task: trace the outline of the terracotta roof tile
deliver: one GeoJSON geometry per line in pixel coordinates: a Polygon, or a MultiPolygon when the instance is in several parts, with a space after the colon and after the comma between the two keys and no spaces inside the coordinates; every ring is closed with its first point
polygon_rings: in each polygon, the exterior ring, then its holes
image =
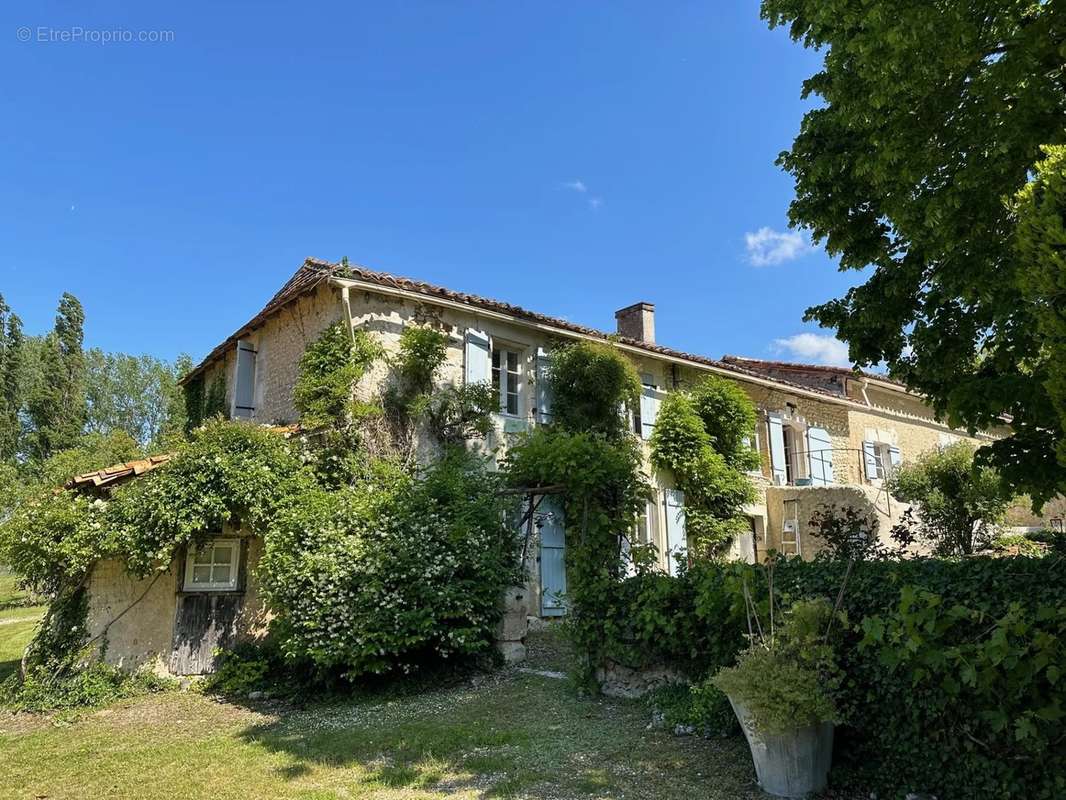
{"type": "Polygon", "coordinates": [[[161,454],[110,466],[97,470],[77,475],[65,484],[65,488],[98,488],[111,485],[129,478],[139,476],[151,471],[167,463],[173,458],[173,454],[161,454]]]}

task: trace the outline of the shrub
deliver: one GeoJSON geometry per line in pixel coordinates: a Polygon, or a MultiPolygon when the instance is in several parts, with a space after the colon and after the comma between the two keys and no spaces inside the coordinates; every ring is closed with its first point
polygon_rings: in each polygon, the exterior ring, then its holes
{"type": "MultiPolygon", "coordinates": [[[[919,791],[942,797],[1000,798],[1007,797],[1057,798],[1066,792],[1066,746],[1060,732],[1066,700],[1061,672],[1066,638],[1066,573],[1058,556],[1041,558],[976,556],[961,560],[926,559],[859,561],[776,561],[774,593],[784,605],[807,597],[836,601],[845,573],[850,571],[841,604],[846,621],[836,624],[835,659],[845,676],[834,696],[842,720],[833,773],[833,782],[892,798],[919,791]]],[[[745,646],[742,577],[746,578],[764,620],[768,587],[752,565],[702,563],[680,577],[651,582],[643,575],[623,581],[611,594],[608,652],[622,654],[630,665],[658,664],[676,667],[699,684],[711,668],[730,665],[745,646]]]]}
{"type": "Polygon", "coordinates": [[[397,470],[379,473],[373,481],[335,491],[313,490],[282,513],[266,542],[258,573],[265,597],[277,614],[278,641],[287,657],[307,659],[320,668],[341,670],[349,679],[366,673],[409,672],[440,659],[458,660],[490,653],[503,589],[519,579],[515,531],[504,523],[497,479],[480,461],[462,451],[451,451],[416,477],[397,470]]]}
{"type": "Polygon", "coordinates": [[[913,504],[917,513],[914,535],[929,544],[937,555],[947,556],[972,554],[986,548],[995,534],[995,525],[1002,519],[1013,498],[994,469],[975,463],[975,448],[966,442],[960,442],[942,450],[926,453],[912,464],[905,464],[889,482],[890,493],[904,502],[913,504]]]}
{"type": "Polygon", "coordinates": [[[832,649],[825,640],[832,609],[825,600],[797,601],[786,615],[780,628],[761,636],[739,655],[735,666],[721,669],[709,682],[743,706],[751,716],[755,731],[766,734],[780,734],[819,723],[840,720],[833,695],[840,684],[840,675],[835,663],[832,649]]]}
{"type": "Polygon", "coordinates": [[[870,510],[862,510],[850,505],[838,506],[831,504],[824,504],[815,509],[808,524],[823,547],[818,552],[818,558],[867,560],[887,556],[887,550],[878,540],[879,523],[876,514],[870,510]]]}
{"type": "Polygon", "coordinates": [[[646,696],[645,701],[654,711],[661,715],[665,725],[670,728],[680,725],[692,727],[698,733],[706,737],[729,736],[739,732],[739,724],[727,697],[710,682],[700,684],[672,683],[655,689],[646,696]]]}

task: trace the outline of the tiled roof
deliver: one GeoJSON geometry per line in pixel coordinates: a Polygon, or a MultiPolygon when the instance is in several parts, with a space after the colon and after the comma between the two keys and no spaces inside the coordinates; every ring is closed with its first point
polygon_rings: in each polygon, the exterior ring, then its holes
{"type": "MultiPolygon", "coordinates": [[[[456,291],[425,282],[367,269],[363,267],[348,265],[348,272],[351,279],[452,301],[473,307],[499,312],[516,318],[538,323],[584,335],[619,342],[655,354],[691,362],[766,380],[767,376],[738,364],[734,364],[615,334],[611,334],[566,320],[531,311],[522,307],[477,295],[456,291]]],[[[798,383],[775,379],[774,382],[831,396],[831,393],[798,383]]],[[[309,258],[304,266],[313,264],[322,269],[340,270],[340,266],[309,258]]]]}
{"type": "Polygon", "coordinates": [[[101,488],[132,477],[137,477],[168,463],[174,457],[170,454],[162,454],[111,466],[98,470],[78,475],[66,483],[66,488],[101,488]]]}
{"type": "Polygon", "coordinates": [[[759,359],[740,356],[726,355],[722,357],[723,362],[759,372],[774,370],[788,370],[800,372],[812,372],[850,377],[863,377],[903,387],[902,383],[882,374],[872,373],[853,368],[759,359]]]}
{"type": "Polygon", "coordinates": [[[605,332],[496,300],[453,290],[421,281],[372,270],[356,265],[343,265],[309,257],[287,283],[256,316],[216,348],[196,367],[183,378],[182,382],[187,381],[235,346],[240,336],[261,324],[273,313],[330,277],[346,278],[379,286],[446,300],[477,308],[498,312],[515,318],[545,325],[583,335],[619,342],[652,354],[690,362],[804,391],[834,397],[839,395],[818,387],[767,375],[755,367],[744,364],[741,359],[719,360],[605,332]]]}
{"type": "Polygon", "coordinates": [[[181,378],[180,383],[185,383],[200,373],[210,364],[235,347],[238,340],[244,335],[259,326],[274,313],[299,297],[315,289],[322,281],[327,279],[331,273],[330,265],[315,259],[306,259],[304,263],[256,315],[215,348],[196,366],[181,378]]]}

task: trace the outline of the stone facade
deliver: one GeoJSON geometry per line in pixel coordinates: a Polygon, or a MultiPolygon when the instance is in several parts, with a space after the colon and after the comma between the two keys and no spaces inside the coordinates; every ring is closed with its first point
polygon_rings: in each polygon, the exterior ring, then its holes
{"type": "MultiPolygon", "coordinates": [[[[184,594],[185,555],[182,551],[165,570],[145,578],[139,578],[128,572],[120,561],[109,560],[96,563],[87,584],[89,603],[87,626],[90,639],[96,641],[98,650],[106,663],[127,670],[146,669],[162,675],[170,674],[171,655],[175,647],[175,624],[179,604],[184,594]]],[[[243,537],[247,543],[240,568],[246,576],[242,587],[231,594],[239,596],[240,611],[231,630],[234,642],[260,638],[266,634],[269,618],[259,593],[255,570],[262,552],[262,541],[254,537],[243,537]]],[[[237,532],[227,531],[224,536],[240,536],[237,532]]]]}
{"type": "MultiPolygon", "coordinates": [[[[645,383],[662,392],[686,387],[710,372],[737,382],[759,407],[760,416],[754,444],[761,455],[761,468],[751,476],[759,488],[759,500],[746,510],[752,520],[752,534],[734,544],[732,556],[749,561],[762,557],[769,549],[788,550],[782,534],[790,518],[799,543],[793,549],[802,557],[812,557],[820,547],[805,527],[813,510],[825,503],[849,504],[874,510],[883,537],[905,509],[865,475],[862,444],[873,436],[897,449],[904,462],[948,442],[968,436],[937,423],[932,412],[921,400],[885,382],[809,369],[770,367],[766,374],[667,350],[645,342],[621,341],[618,346],[632,358],[645,383]],[[825,431],[832,454],[832,483],[827,486],[777,486],[772,467],[768,425],[771,415],[785,419],[799,437],[809,426],[825,431]]],[[[292,397],[301,355],[327,326],[340,319],[372,334],[389,354],[397,352],[404,328],[427,325],[448,335],[446,360],[438,376],[442,384],[464,381],[467,332],[478,331],[496,347],[517,354],[520,371],[517,414],[495,414],[490,436],[471,445],[498,460],[514,437],[536,424],[537,352],[561,341],[597,337],[592,332],[489,308],[490,301],[448,299],[447,292],[419,293],[400,284],[369,288],[350,281],[331,279],[298,296],[241,333],[240,341],[256,349],[252,421],[267,424],[288,424],[298,420],[292,397]]],[[[107,628],[106,659],[122,666],[165,670],[173,639],[183,565],[177,561],[157,579],[135,580],[112,561],[98,565],[92,576],[90,624],[94,636],[107,628]]],[[[500,635],[506,657],[521,657],[526,614],[540,615],[542,607],[537,541],[529,541],[529,585],[511,590],[500,635]]],[[[246,593],[236,625],[238,637],[258,636],[266,624],[256,589],[255,574],[259,543],[253,543],[248,552],[246,593]]],[[[644,522],[645,538],[659,548],[660,568],[668,569],[665,493],[673,486],[669,475],[656,475],[648,463],[658,494],[644,522]]],[[[226,377],[227,403],[233,408],[237,365],[236,338],[201,368],[205,386],[220,372],[226,377]]],[[[380,392],[387,375],[386,364],[378,364],[355,389],[364,398],[380,392]]],[[[791,480],[802,483],[806,454],[798,451],[791,480]]],[[[619,676],[619,684],[632,684],[637,678],[619,676]]],[[[800,437],[793,448],[805,448],[800,437]]]]}

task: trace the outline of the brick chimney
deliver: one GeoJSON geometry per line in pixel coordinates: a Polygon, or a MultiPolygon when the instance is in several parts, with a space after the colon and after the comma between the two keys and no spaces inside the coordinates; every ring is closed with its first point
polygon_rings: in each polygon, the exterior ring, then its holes
{"type": "Polygon", "coordinates": [[[620,335],[654,345],[655,339],[654,312],[654,304],[646,302],[639,302],[615,312],[617,331],[620,335]]]}

